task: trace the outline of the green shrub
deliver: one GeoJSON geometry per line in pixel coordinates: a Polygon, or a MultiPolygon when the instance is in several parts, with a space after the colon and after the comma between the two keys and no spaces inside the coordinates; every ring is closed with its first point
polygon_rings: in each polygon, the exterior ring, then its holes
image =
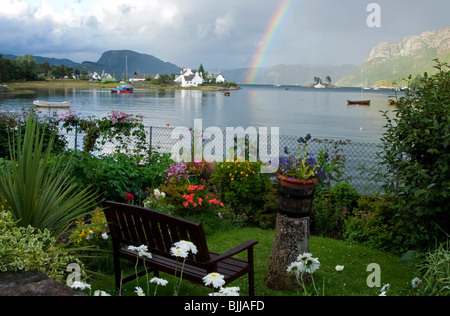
{"type": "Polygon", "coordinates": [[[408,237],[409,247],[413,249],[427,249],[434,246],[436,240],[445,239],[450,230],[450,211],[449,207],[450,187],[450,152],[449,148],[450,130],[450,67],[446,64],[442,64],[436,61],[438,72],[431,76],[425,75],[416,89],[406,93],[405,97],[400,98],[394,113],[395,117],[390,117],[385,113],[387,120],[386,131],[382,138],[384,152],[380,154],[382,165],[388,170],[381,175],[381,181],[385,182],[384,191],[398,197],[399,201],[407,201],[407,203],[398,203],[398,214],[403,220],[406,225],[408,237]]]}
{"type": "Polygon", "coordinates": [[[40,119],[33,113],[18,114],[2,113],[0,116],[0,158],[10,158],[10,139],[18,139],[19,135],[22,142],[23,140],[23,131],[26,126],[27,116],[33,116],[37,121],[40,131],[44,136],[44,141],[43,148],[46,149],[52,137],[53,137],[52,152],[59,152],[65,149],[67,145],[65,138],[61,135],[58,135],[56,120],[51,117],[47,117],[46,119],[40,119]]]}
{"type": "Polygon", "coordinates": [[[264,209],[265,202],[264,198],[271,189],[272,185],[269,175],[260,173],[262,162],[251,162],[247,161],[243,162],[233,161],[235,162],[226,162],[217,164],[214,172],[211,177],[211,184],[215,185],[220,196],[221,201],[228,207],[229,207],[237,214],[244,212],[252,219],[256,211],[264,209]]]}
{"type": "Polygon", "coordinates": [[[44,150],[45,134],[41,133],[38,123],[31,115],[26,124],[25,132],[22,142],[20,134],[13,140],[10,170],[4,169],[0,177],[0,194],[7,203],[9,209],[15,220],[19,221],[19,225],[23,227],[31,226],[41,230],[49,229],[54,236],[58,236],[65,231],[72,221],[94,209],[96,201],[88,186],[82,188],[71,181],[70,170],[62,164],[60,160],[50,163],[53,141],[52,136],[44,150]]]}
{"type": "Polygon", "coordinates": [[[40,271],[45,273],[53,280],[63,283],[65,280],[67,266],[72,263],[75,263],[82,267],[82,263],[74,256],[64,249],[58,246],[56,242],[56,238],[52,236],[49,230],[41,231],[30,226],[26,227],[18,227],[16,221],[10,212],[6,211],[0,211],[0,272],[13,271],[13,272],[22,271],[40,271]]]}
{"type": "Polygon", "coordinates": [[[78,151],[74,153],[74,157],[71,161],[69,160],[72,173],[75,177],[75,181],[83,185],[95,184],[94,188],[101,197],[110,200],[120,202],[128,202],[124,195],[131,192],[136,198],[135,203],[140,204],[145,197],[145,191],[150,188],[157,188],[164,182],[165,176],[165,171],[171,160],[167,155],[155,154],[149,158],[145,158],[135,155],[130,155],[119,153],[97,157],[87,153],[78,151]]]}
{"type": "Polygon", "coordinates": [[[396,253],[401,253],[407,250],[406,244],[407,240],[405,236],[405,222],[396,215],[396,199],[386,196],[381,197],[377,196],[362,196],[358,201],[358,206],[354,209],[354,213],[348,219],[346,223],[346,232],[348,239],[374,248],[389,251],[396,253]]]}
{"type": "Polygon", "coordinates": [[[345,182],[343,183],[339,183],[330,189],[326,188],[317,188],[314,199],[311,220],[311,228],[312,234],[318,236],[335,238],[340,239],[344,238],[345,230],[345,221],[356,205],[359,195],[353,186],[345,182]]]}

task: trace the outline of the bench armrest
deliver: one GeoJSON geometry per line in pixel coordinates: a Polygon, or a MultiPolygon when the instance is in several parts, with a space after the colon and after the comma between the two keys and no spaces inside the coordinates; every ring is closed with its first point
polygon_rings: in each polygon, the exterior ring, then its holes
{"type": "Polygon", "coordinates": [[[254,245],[258,244],[258,241],[252,240],[250,240],[230,250],[225,253],[218,256],[206,263],[208,265],[213,265],[225,259],[235,256],[235,255],[240,253],[251,248],[253,248],[254,245]]]}

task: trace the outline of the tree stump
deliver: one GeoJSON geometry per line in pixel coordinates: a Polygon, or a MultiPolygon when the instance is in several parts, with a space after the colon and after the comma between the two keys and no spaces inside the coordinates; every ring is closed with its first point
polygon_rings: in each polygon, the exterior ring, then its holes
{"type": "MultiPolygon", "coordinates": [[[[273,246],[266,277],[266,284],[270,289],[284,291],[291,291],[299,287],[295,274],[286,272],[288,267],[292,262],[297,261],[297,257],[301,254],[309,252],[310,222],[310,217],[294,218],[278,213],[277,217],[276,232],[273,246]]],[[[309,282],[309,275],[305,274],[303,282],[309,282]]]]}

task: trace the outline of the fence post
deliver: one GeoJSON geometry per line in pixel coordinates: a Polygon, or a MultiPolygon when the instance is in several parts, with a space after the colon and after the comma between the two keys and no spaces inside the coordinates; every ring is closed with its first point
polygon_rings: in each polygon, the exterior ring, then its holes
{"type": "Polygon", "coordinates": [[[152,140],[153,128],[154,127],[150,126],[149,143],[149,156],[153,155],[152,154],[153,149],[152,144],[152,140]]]}
{"type": "Polygon", "coordinates": [[[75,125],[75,153],[77,150],[77,141],[78,129],[78,125],[75,125]]]}

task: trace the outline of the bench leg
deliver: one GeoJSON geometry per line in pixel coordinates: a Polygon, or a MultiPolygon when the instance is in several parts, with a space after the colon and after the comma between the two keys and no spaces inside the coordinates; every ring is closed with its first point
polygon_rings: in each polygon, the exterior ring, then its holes
{"type": "Polygon", "coordinates": [[[122,285],[122,273],[120,267],[120,258],[115,253],[114,255],[114,268],[115,280],[116,290],[120,293],[122,285]]]}
{"type": "Polygon", "coordinates": [[[253,247],[252,247],[248,249],[248,254],[249,270],[249,274],[248,272],[249,278],[249,296],[253,297],[254,295],[255,297],[255,289],[254,282],[255,284],[254,275],[254,262],[253,247]]]}

